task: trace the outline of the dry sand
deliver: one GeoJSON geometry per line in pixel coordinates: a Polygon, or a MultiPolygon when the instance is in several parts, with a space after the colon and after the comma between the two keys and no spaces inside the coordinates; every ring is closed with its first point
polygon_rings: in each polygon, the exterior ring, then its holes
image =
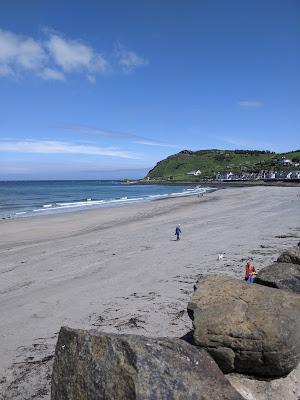
{"type": "Polygon", "coordinates": [[[187,302],[193,290],[193,285],[199,275],[210,273],[222,273],[242,278],[245,260],[252,257],[258,270],[273,261],[283,249],[300,241],[300,188],[270,187],[252,187],[220,190],[201,197],[170,199],[143,204],[12,220],[0,221],[0,313],[1,317],[0,334],[0,389],[3,399],[49,399],[49,383],[54,347],[58,331],[62,325],[84,328],[96,328],[101,330],[163,336],[180,336],[191,330],[191,323],[186,313],[187,302]],[[175,242],[174,229],[179,222],[183,226],[182,240],[175,242]],[[216,260],[219,253],[224,253],[223,261],[216,260]]]}

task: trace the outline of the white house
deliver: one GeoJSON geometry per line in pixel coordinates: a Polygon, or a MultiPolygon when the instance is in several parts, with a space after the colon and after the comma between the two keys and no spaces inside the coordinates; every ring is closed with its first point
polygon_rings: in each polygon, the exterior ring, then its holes
{"type": "Polygon", "coordinates": [[[300,171],[292,171],[287,174],[287,179],[300,179],[300,171]]]}
{"type": "Polygon", "coordinates": [[[288,173],[283,171],[279,171],[275,173],[275,178],[278,179],[287,179],[287,175],[288,173]]]}
{"type": "Polygon", "coordinates": [[[265,179],[275,179],[276,175],[276,173],[272,171],[270,171],[265,174],[265,179]]]}
{"type": "Polygon", "coordinates": [[[288,159],[284,157],[283,157],[279,159],[278,158],[278,163],[282,165],[291,165],[293,164],[292,160],[288,159]]]}
{"type": "Polygon", "coordinates": [[[224,181],[239,180],[243,179],[243,175],[242,174],[229,172],[230,173],[224,172],[226,173],[217,173],[216,176],[216,180],[224,181]]]}
{"type": "Polygon", "coordinates": [[[216,174],[216,180],[227,180],[231,179],[231,178],[233,174],[231,172],[229,173],[226,172],[224,173],[225,172],[221,173],[220,172],[216,174]]]}
{"type": "Polygon", "coordinates": [[[193,176],[197,176],[201,175],[201,171],[199,170],[195,171],[191,171],[185,174],[193,176]]]}

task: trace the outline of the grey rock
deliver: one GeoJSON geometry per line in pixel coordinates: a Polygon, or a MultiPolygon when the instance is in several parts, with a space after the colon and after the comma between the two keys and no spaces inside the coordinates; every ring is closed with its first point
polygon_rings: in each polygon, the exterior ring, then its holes
{"type": "Polygon", "coordinates": [[[300,364],[299,364],[291,373],[284,377],[275,379],[255,379],[246,375],[234,373],[226,375],[227,378],[231,383],[245,399],[252,400],[300,400],[300,364]]]}
{"type": "Polygon", "coordinates": [[[196,345],[206,349],[213,357],[224,372],[235,372],[268,377],[278,377],[286,375],[298,364],[300,357],[300,296],[297,294],[260,285],[250,284],[230,277],[220,276],[208,276],[197,283],[195,291],[188,305],[188,312],[193,321],[194,329],[193,339],[196,345]]]}
{"type": "Polygon", "coordinates": [[[293,247],[292,247],[282,253],[277,260],[278,262],[285,263],[289,263],[300,264],[300,246],[295,246],[293,247]]]}
{"type": "Polygon", "coordinates": [[[267,286],[281,289],[288,290],[298,293],[300,293],[300,264],[284,263],[280,263],[276,262],[269,266],[260,270],[256,277],[255,282],[256,283],[267,286]]]}
{"type": "Polygon", "coordinates": [[[131,335],[119,335],[89,331],[76,330],[64,327],[60,331],[56,348],[52,379],[51,400],[129,400],[133,399],[146,400],[180,400],[197,399],[202,400],[223,399],[242,400],[243,398],[230,384],[213,360],[206,351],[197,348],[179,339],[153,338],[131,335]]]}

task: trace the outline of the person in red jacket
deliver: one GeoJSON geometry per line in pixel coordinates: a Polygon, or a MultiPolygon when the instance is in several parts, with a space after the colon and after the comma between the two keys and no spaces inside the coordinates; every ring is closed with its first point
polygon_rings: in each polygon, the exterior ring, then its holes
{"type": "Polygon", "coordinates": [[[245,268],[245,281],[247,281],[249,283],[253,283],[256,273],[254,265],[249,261],[248,261],[245,268]]]}

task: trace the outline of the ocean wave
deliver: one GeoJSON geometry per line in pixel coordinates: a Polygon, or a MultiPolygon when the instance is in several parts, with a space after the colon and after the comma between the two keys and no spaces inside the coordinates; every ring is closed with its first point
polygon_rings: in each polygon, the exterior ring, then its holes
{"type": "MultiPolygon", "coordinates": [[[[148,194],[144,196],[136,197],[129,197],[125,196],[108,199],[96,199],[88,198],[85,200],[71,201],[51,203],[47,203],[40,206],[31,210],[31,213],[38,214],[46,214],[54,212],[58,212],[77,210],[87,208],[92,208],[119,205],[132,204],[142,202],[150,201],[154,201],[160,199],[169,198],[184,197],[202,194],[206,192],[211,190],[211,188],[198,186],[193,188],[183,188],[182,191],[175,191],[170,193],[152,194],[148,194]]],[[[19,212],[14,214],[16,216],[24,214],[26,212],[19,212]]],[[[25,214],[30,214],[30,211],[25,214]]]]}

